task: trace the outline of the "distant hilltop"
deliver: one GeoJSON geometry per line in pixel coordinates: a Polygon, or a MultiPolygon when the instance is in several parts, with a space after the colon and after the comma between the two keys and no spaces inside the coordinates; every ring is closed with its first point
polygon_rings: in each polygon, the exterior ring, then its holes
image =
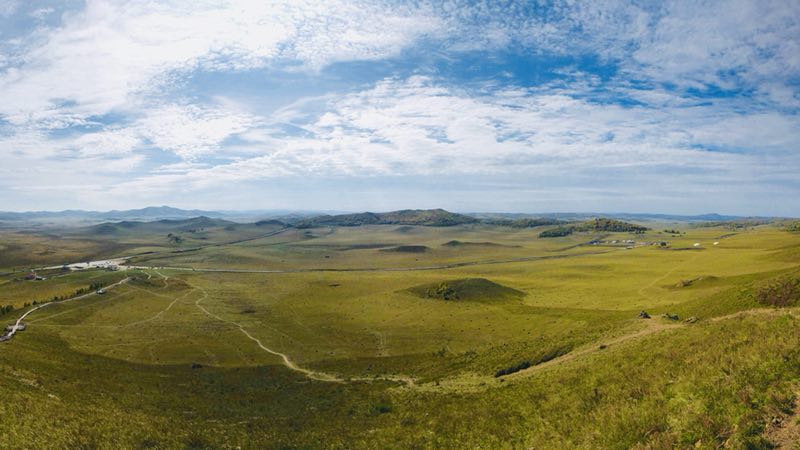
{"type": "Polygon", "coordinates": [[[430,210],[404,210],[381,213],[368,212],[355,214],[329,215],[313,217],[308,219],[301,220],[294,224],[297,228],[308,228],[320,226],[348,226],[373,225],[409,225],[432,226],[450,226],[475,223],[480,222],[477,218],[461,214],[449,212],[442,209],[434,209],[430,210]]]}
{"type": "Polygon", "coordinates": [[[346,213],[335,211],[269,210],[230,211],[188,210],[165,206],[125,210],[97,211],[72,210],[56,211],[0,212],[0,227],[12,227],[29,226],[34,227],[87,226],[110,222],[115,223],[136,221],[141,222],[151,222],[163,220],[183,220],[201,217],[243,223],[274,221],[301,228],[321,226],[397,225],[414,226],[450,226],[479,223],[518,228],[529,228],[541,226],[558,226],[602,218],[609,218],[639,222],[709,222],[718,223],[738,221],[770,221],[776,219],[771,217],[751,217],[713,214],[681,215],[634,213],[479,213],[456,213],[441,209],[408,209],[386,212],[370,212],[346,213]]]}

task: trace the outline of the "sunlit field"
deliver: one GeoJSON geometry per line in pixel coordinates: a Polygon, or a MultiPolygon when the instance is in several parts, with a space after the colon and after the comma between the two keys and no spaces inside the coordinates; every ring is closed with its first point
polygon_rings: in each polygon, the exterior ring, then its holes
{"type": "MultiPolygon", "coordinates": [[[[202,244],[185,253],[155,232],[114,238],[124,248],[104,256],[124,256],[134,244],[158,252],[133,257],[127,270],[42,271],[47,280],[23,280],[24,271],[5,274],[0,281],[0,303],[19,308],[2,318],[11,323],[30,301],[71,293],[92,283],[121,283],[105,293],[41,308],[26,318],[27,329],[0,346],[1,433],[12,447],[261,448],[350,448],[579,447],[640,448],[766,446],[769,420],[791,412],[800,374],[797,310],[767,308],[755,301],[758,288],[771,280],[800,273],[800,235],[771,226],[741,229],[684,227],[678,237],[653,229],[644,234],[578,233],[562,238],[538,238],[539,228],[521,230],[483,225],[432,228],[383,226],[287,229],[267,237],[210,228],[202,244]],[[604,242],[629,240],[667,243],[628,247],[604,242]]],[[[29,263],[60,265],[66,256],[59,254],[29,263]]],[[[47,236],[34,236],[37,245],[53,245],[47,236]]]]}

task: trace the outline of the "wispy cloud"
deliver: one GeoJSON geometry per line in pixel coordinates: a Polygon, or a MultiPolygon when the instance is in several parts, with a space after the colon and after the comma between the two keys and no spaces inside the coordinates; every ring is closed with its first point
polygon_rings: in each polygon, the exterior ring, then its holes
{"type": "Polygon", "coordinates": [[[734,108],[703,106],[670,108],[606,105],[575,98],[563,89],[556,94],[547,89],[514,89],[476,93],[445,87],[428,78],[414,77],[407,80],[385,80],[372,89],[327,99],[317,116],[311,119],[305,110],[290,110],[281,111],[280,117],[307,133],[293,137],[276,131],[272,123],[260,133],[253,130],[242,135],[242,146],[252,146],[255,156],[212,167],[191,168],[181,175],[143,177],[134,182],[135,186],[201,183],[205,185],[288,176],[433,176],[437,177],[496,174],[506,176],[601,175],[626,171],[689,171],[701,182],[705,180],[767,179],[782,168],[776,157],[800,144],[800,123],[795,116],[741,114],[734,108]]]}
{"type": "MultiPolygon", "coordinates": [[[[73,9],[55,10],[15,1],[0,1],[0,20],[9,25],[0,35],[0,153],[7,157],[0,190],[56,191],[72,175],[87,181],[98,203],[103,192],[135,192],[142,202],[168,203],[168,194],[259,183],[338,179],[377,189],[386,179],[445,180],[450,194],[471,189],[467,180],[482,180],[482,186],[502,185],[511,190],[619,200],[631,191],[650,202],[728,188],[742,189],[743,209],[779,186],[788,197],[800,197],[800,186],[791,178],[800,168],[800,5],[780,1],[686,2],[490,2],[453,0],[444,2],[279,1],[157,2],[94,0],[73,9]]],[[[800,208],[797,200],[782,206],[780,211],[800,208]]]]}

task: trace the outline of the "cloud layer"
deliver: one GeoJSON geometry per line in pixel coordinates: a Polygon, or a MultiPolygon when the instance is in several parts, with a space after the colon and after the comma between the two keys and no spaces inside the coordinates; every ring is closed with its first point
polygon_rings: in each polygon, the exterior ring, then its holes
{"type": "Polygon", "coordinates": [[[360,198],[347,207],[358,209],[390,208],[420,201],[412,182],[441,206],[456,205],[463,209],[601,209],[694,212],[715,210],[723,212],[800,215],[800,189],[795,175],[800,169],[800,7],[784,2],[669,2],[656,6],[636,2],[564,3],[430,2],[242,1],[187,2],[97,1],[62,9],[0,1],[0,63],[0,151],[8,162],[0,171],[0,189],[9,200],[0,209],[71,207],[117,207],[121,197],[132,206],[161,203],[208,207],[267,208],[291,205],[318,209],[320,186],[360,198]],[[506,203],[479,200],[476,185],[490,198],[501,191],[506,203]],[[236,193],[245,188],[254,192],[250,197],[236,193]]]}

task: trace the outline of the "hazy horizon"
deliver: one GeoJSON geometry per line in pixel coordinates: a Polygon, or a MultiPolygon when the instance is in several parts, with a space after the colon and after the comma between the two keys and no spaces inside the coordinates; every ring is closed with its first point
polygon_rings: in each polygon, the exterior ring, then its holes
{"type": "Polygon", "coordinates": [[[424,208],[411,207],[407,208],[385,209],[348,210],[324,208],[314,209],[268,208],[247,208],[235,209],[213,208],[178,207],[171,205],[149,205],[141,207],[105,209],[90,209],[68,208],[53,210],[0,210],[0,212],[15,213],[61,213],[71,211],[89,213],[109,213],[113,211],[123,212],[156,208],[169,208],[184,211],[210,212],[223,214],[268,213],[288,213],[350,214],[370,212],[379,213],[403,210],[425,210],[440,209],[454,213],[467,214],[492,214],[539,215],[600,214],[611,216],[618,215],[686,216],[687,217],[707,215],[733,216],[744,217],[763,217],[792,218],[796,216],[776,216],[761,214],[747,214],[725,213],[716,211],[688,214],[659,211],[585,210],[514,211],[500,210],[460,210],[439,206],[424,208]]]}
{"type": "Polygon", "coordinates": [[[0,210],[130,209],[159,203],[199,209],[276,209],[360,211],[442,207],[454,211],[638,211],[689,215],[711,213],[800,217],[800,3],[753,1],[645,4],[623,1],[575,4],[567,2],[493,4],[470,1],[431,2],[246,1],[220,2],[41,1],[0,0],[0,151],[5,157],[0,172],[0,210]]]}

